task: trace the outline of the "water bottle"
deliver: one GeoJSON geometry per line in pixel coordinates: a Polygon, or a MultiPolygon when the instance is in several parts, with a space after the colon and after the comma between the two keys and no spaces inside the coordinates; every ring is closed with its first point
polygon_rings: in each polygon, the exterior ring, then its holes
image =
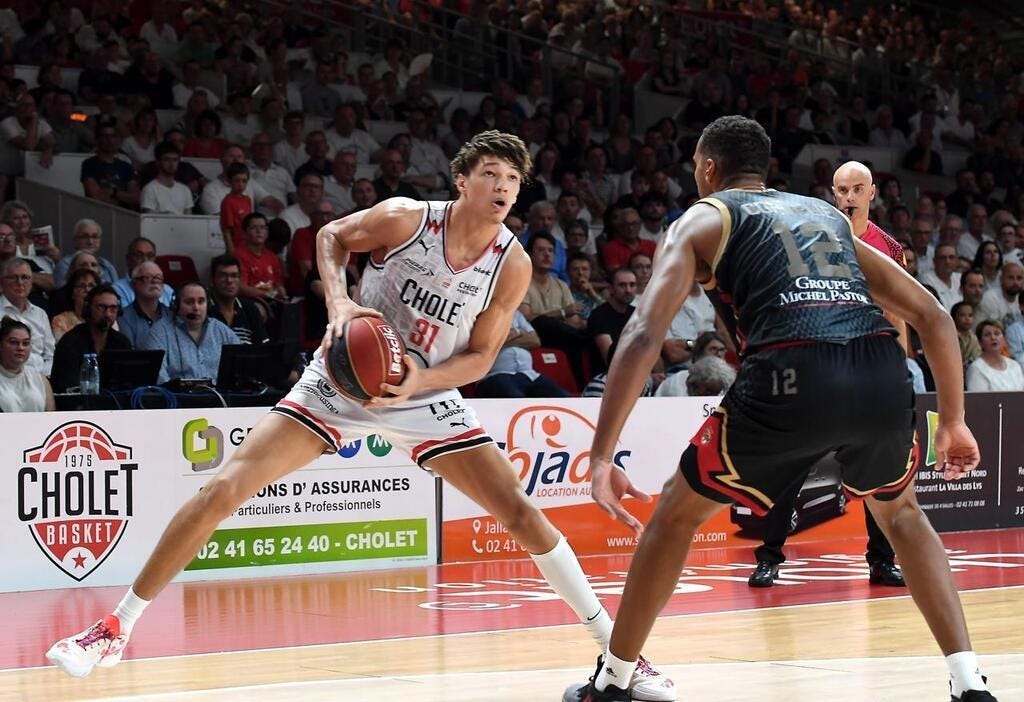
{"type": "Polygon", "coordinates": [[[80,381],[79,386],[81,395],[98,395],[100,388],[100,375],[97,354],[93,353],[85,353],[82,362],[80,369],[80,381]]]}

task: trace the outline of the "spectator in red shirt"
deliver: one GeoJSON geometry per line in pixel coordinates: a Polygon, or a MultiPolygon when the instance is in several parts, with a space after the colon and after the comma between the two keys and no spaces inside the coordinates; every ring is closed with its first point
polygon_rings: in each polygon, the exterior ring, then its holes
{"type": "Polygon", "coordinates": [[[234,254],[241,264],[241,295],[262,302],[269,302],[273,300],[282,300],[287,298],[284,286],[284,269],[278,256],[265,247],[268,234],[268,220],[263,214],[251,213],[243,219],[244,243],[238,247],[234,254]]]}
{"type": "Polygon", "coordinates": [[[232,254],[241,248],[245,237],[244,223],[253,210],[252,198],[244,193],[249,183],[250,173],[248,167],[242,163],[232,163],[227,169],[225,173],[229,182],[231,190],[223,199],[220,206],[220,224],[225,243],[226,253],[232,254]]]}
{"type": "Polygon", "coordinates": [[[219,159],[229,143],[221,136],[221,119],[214,110],[205,110],[195,118],[194,127],[194,136],[186,140],[183,156],[193,158],[214,158],[219,159]]]}
{"type": "Polygon", "coordinates": [[[631,257],[634,253],[641,252],[653,258],[656,247],[655,242],[640,237],[642,222],[640,215],[635,208],[625,208],[620,213],[617,226],[614,232],[614,238],[605,245],[601,253],[602,263],[609,276],[617,269],[627,266],[631,257]]]}
{"type": "Polygon", "coordinates": [[[323,199],[312,209],[310,226],[297,229],[294,234],[288,251],[287,262],[288,271],[287,288],[288,293],[294,296],[302,296],[307,275],[312,268],[316,254],[316,237],[319,230],[337,216],[331,203],[328,199],[323,199]]]}

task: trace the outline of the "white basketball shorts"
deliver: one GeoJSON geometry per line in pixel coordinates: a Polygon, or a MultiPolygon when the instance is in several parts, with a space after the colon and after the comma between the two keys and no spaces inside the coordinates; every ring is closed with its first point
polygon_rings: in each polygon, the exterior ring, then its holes
{"type": "Polygon", "coordinates": [[[421,467],[438,457],[494,442],[481,426],[473,409],[467,405],[458,390],[444,390],[394,406],[370,409],[343,395],[332,386],[326,374],[323,361],[317,354],[289,393],[271,410],[297,422],[323,440],[327,446],[327,452],[335,453],[344,445],[376,433],[397,448],[404,451],[421,467]]]}

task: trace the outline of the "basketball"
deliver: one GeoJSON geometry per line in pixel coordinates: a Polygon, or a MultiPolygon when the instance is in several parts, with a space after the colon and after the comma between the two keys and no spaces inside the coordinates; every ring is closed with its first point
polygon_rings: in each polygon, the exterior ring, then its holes
{"type": "Polygon", "coordinates": [[[333,385],[345,394],[354,399],[364,401],[381,395],[380,383],[400,384],[406,374],[403,359],[405,347],[401,337],[392,325],[382,319],[371,317],[358,317],[348,321],[344,326],[342,336],[334,341],[326,359],[326,368],[333,385]]]}

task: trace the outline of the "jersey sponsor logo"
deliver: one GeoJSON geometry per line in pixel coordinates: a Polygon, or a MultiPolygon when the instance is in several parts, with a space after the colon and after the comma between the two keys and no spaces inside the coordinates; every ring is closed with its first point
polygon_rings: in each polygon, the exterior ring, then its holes
{"type": "Polygon", "coordinates": [[[94,423],[76,420],[60,425],[39,445],[23,450],[23,464],[17,476],[18,519],[27,526],[40,550],[54,566],[76,581],[82,581],[99,567],[117,546],[133,514],[134,503],[133,480],[140,465],[132,460],[133,448],[117,444],[103,428],[94,423]]]}
{"type": "Polygon", "coordinates": [[[402,263],[407,267],[416,272],[428,276],[434,276],[435,274],[434,270],[408,257],[402,258],[402,263]]]}
{"type": "MultiPolygon", "coordinates": [[[[507,452],[510,461],[518,471],[520,480],[527,494],[542,497],[589,495],[590,467],[590,450],[574,451],[571,446],[591,446],[595,426],[587,417],[573,410],[556,406],[530,406],[518,411],[509,422],[505,441],[497,444],[507,452]]],[[[631,455],[631,449],[616,450],[612,463],[626,471],[626,461],[631,455]]]]}
{"type": "Polygon", "coordinates": [[[333,397],[337,395],[337,391],[326,381],[322,379],[318,379],[316,385],[317,390],[325,397],[333,397]]]}
{"type": "Polygon", "coordinates": [[[793,285],[797,290],[780,293],[780,305],[789,305],[808,302],[847,303],[872,304],[871,300],[865,295],[853,289],[855,281],[847,279],[820,279],[807,276],[800,276],[793,281],[793,285]]]}
{"type": "Polygon", "coordinates": [[[423,239],[419,239],[417,242],[423,249],[424,255],[425,255],[435,246],[428,246],[423,239]]]}
{"type": "Polygon", "coordinates": [[[464,281],[460,281],[457,286],[457,291],[466,295],[475,296],[481,292],[481,288],[478,286],[470,284],[464,281]]]}
{"type": "Polygon", "coordinates": [[[472,269],[474,273],[475,272],[482,275],[490,277],[492,275],[493,271],[489,269],[482,267],[474,265],[472,269]]]}
{"type": "Polygon", "coordinates": [[[448,420],[452,427],[463,425],[469,428],[464,419],[457,421],[454,420],[466,412],[465,406],[458,402],[453,400],[447,400],[429,404],[429,408],[435,420],[439,422],[448,420]]]}
{"type": "Polygon", "coordinates": [[[402,302],[420,313],[449,326],[455,326],[463,304],[458,303],[420,286],[414,279],[408,278],[402,286],[399,297],[402,302]]]}

